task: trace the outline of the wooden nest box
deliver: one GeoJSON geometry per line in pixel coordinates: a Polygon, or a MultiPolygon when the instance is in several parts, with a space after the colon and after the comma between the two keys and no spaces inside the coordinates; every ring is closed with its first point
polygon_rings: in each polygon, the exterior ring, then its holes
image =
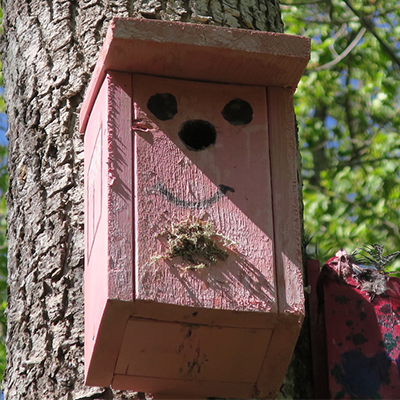
{"type": "Polygon", "coordinates": [[[85,133],[85,358],[86,384],[153,393],[155,397],[194,398],[211,396],[245,398],[272,398],[277,394],[292,354],[304,315],[300,219],[296,162],[297,155],[294,113],[292,101],[293,93],[309,59],[310,41],[305,38],[272,33],[152,20],[116,18],[112,21],[81,111],[81,132],[85,133]]]}

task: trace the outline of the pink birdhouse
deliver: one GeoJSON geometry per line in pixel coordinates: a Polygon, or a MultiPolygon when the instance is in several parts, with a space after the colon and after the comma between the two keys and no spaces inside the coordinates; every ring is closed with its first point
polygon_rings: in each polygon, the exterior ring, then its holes
{"type": "Polygon", "coordinates": [[[107,35],[81,112],[81,131],[85,133],[85,362],[86,384],[150,392],[156,397],[183,398],[219,397],[272,398],[278,392],[292,354],[304,315],[300,219],[296,162],[296,137],[292,99],[293,93],[309,59],[310,43],[308,39],[280,34],[198,25],[136,19],[113,19],[107,35]]]}

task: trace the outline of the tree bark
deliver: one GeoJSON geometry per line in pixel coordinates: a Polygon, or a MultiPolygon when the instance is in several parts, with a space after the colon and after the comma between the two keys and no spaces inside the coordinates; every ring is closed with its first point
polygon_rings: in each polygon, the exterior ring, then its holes
{"type": "Polygon", "coordinates": [[[8,337],[7,341],[8,359],[4,383],[6,400],[53,399],[77,400],[92,399],[145,399],[143,394],[114,391],[108,388],[93,388],[84,386],[83,343],[83,269],[84,251],[83,228],[83,138],[78,131],[79,110],[108,25],[112,17],[142,16],[148,18],[211,24],[279,32],[283,31],[278,0],[220,1],[158,0],[2,0],[4,32],[1,47],[9,128],[9,167],[8,218],[9,261],[8,337]]]}

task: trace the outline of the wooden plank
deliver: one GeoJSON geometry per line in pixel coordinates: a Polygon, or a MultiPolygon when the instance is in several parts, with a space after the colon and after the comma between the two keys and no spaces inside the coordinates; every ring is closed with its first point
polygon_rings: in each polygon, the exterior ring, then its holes
{"type": "Polygon", "coordinates": [[[305,315],[302,270],[301,233],[299,202],[297,160],[298,155],[293,104],[293,97],[291,92],[281,87],[268,87],[267,90],[270,145],[273,206],[277,287],[279,302],[279,313],[291,313],[305,315]]]}
{"type": "Polygon", "coordinates": [[[94,101],[105,75],[105,71],[111,69],[120,71],[142,73],[167,77],[204,81],[268,86],[271,85],[289,87],[294,91],[310,57],[310,39],[291,35],[221,27],[216,26],[152,20],[123,18],[114,18],[111,23],[82,107],[80,131],[84,131],[94,101]]]}
{"type": "MultiPolygon", "coordinates": [[[[100,325],[96,335],[93,352],[90,357],[86,358],[86,345],[85,348],[85,367],[86,371],[85,378],[85,384],[91,386],[109,386],[113,379],[115,366],[120,349],[125,329],[133,304],[132,302],[125,302],[117,300],[109,300],[105,306],[100,325]]],[[[85,335],[89,334],[85,331],[85,335]]]]}
{"type": "Polygon", "coordinates": [[[85,138],[85,196],[85,277],[84,281],[85,291],[85,369],[87,374],[101,320],[108,298],[108,231],[107,194],[108,186],[104,184],[106,180],[106,173],[105,162],[108,156],[107,151],[107,146],[102,144],[107,143],[107,98],[108,86],[106,82],[102,87],[96,100],[88,125],[90,132],[85,138]]]}
{"type": "Polygon", "coordinates": [[[204,396],[207,396],[205,395],[201,396],[189,395],[191,396],[185,395],[174,395],[174,398],[172,399],[170,394],[164,393],[165,394],[161,394],[153,395],[153,396],[152,400],[161,400],[166,399],[164,400],[195,400],[202,399],[206,400],[209,398],[204,396]]]}
{"type": "Polygon", "coordinates": [[[261,329],[269,329],[273,330],[275,328],[278,315],[275,313],[236,311],[213,309],[198,307],[184,307],[172,304],[158,303],[151,301],[147,301],[136,300],[134,309],[132,311],[132,317],[143,318],[147,318],[151,317],[155,320],[162,322],[172,322],[192,324],[238,328],[261,329]]]}
{"type": "MultiPolygon", "coordinates": [[[[136,134],[136,236],[136,298],[170,304],[240,311],[277,312],[273,252],[273,228],[265,89],[259,87],[215,84],[160,78],[135,74],[133,80],[136,114],[133,129],[136,134]],[[192,221],[202,220],[212,223],[215,231],[220,234],[219,246],[227,251],[227,258],[214,263],[201,259],[208,265],[197,270],[187,269],[197,263],[185,262],[179,257],[170,260],[162,257],[166,252],[168,234],[162,234],[188,218],[192,221]],[[216,134],[216,142],[200,151],[189,150],[177,134],[188,121],[201,121],[214,127],[216,134]],[[176,97],[178,113],[164,122],[157,118],[148,108],[148,100],[157,93],[168,93],[176,97]],[[251,121],[242,125],[232,125],[223,117],[222,112],[227,104],[238,97],[253,108],[251,121]],[[221,186],[229,189],[224,193],[219,190],[221,186]]],[[[195,131],[195,137],[203,137],[203,126],[199,132],[195,131]]]]}
{"type": "Polygon", "coordinates": [[[186,381],[161,378],[136,377],[134,389],[132,389],[132,377],[125,375],[115,375],[113,381],[112,386],[116,388],[121,388],[121,390],[137,390],[136,388],[141,388],[140,391],[152,393],[155,399],[167,399],[171,400],[178,399],[183,399],[188,400],[200,398],[208,398],[217,397],[230,398],[253,399],[258,397],[253,396],[254,390],[254,383],[230,382],[221,382],[197,381],[188,380],[186,381]]]}
{"type": "Polygon", "coordinates": [[[109,255],[108,259],[109,277],[109,298],[130,301],[134,300],[133,285],[133,266],[134,262],[133,247],[134,243],[133,236],[134,225],[133,212],[133,136],[131,131],[132,123],[132,86],[130,74],[112,71],[107,76],[108,91],[107,106],[107,142],[103,144],[108,147],[108,157],[104,166],[107,171],[105,178],[108,189],[108,207],[107,212],[109,216],[108,231],[109,255]]]}
{"type": "MultiPolygon", "coordinates": [[[[95,350],[101,347],[102,328],[108,332],[106,310],[110,299],[133,300],[132,262],[132,159],[131,155],[132,151],[131,118],[131,99],[130,95],[131,81],[129,74],[117,73],[105,80],[94,107],[88,126],[90,133],[85,138],[85,211],[85,246],[86,250],[85,273],[85,368],[88,379],[96,379],[99,374],[111,382],[113,366],[105,367],[100,355],[105,352],[111,356],[114,342],[106,345],[104,350],[95,350]]],[[[124,325],[125,321],[113,320],[111,329],[120,322],[124,325]]]]}
{"type": "Polygon", "coordinates": [[[265,355],[265,360],[261,369],[257,384],[258,396],[254,396],[257,398],[276,399],[281,385],[285,376],[298,338],[303,320],[302,316],[289,314],[283,315],[281,314],[275,328],[265,355]]]}
{"type": "Polygon", "coordinates": [[[141,392],[142,388],[134,388],[135,377],[151,377],[175,380],[190,380],[194,382],[239,382],[256,384],[260,368],[270,341],[272,331],[264,329],[232,328],[194,324],[167,322],[161,322],[148,319],[131,318],[127,325],[115,370],[115,374],[125,374],[131,376],[134,389],[141,392]]]}

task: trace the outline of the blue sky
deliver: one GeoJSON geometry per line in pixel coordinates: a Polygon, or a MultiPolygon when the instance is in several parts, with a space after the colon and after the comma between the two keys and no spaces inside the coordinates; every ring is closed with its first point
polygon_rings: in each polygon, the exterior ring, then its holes
{"type": "Polygon", "coordinates": [[[8,140],[6,139],[5,134],[7,130],[8,125],[6,116],[4,113],[0,113],[0,145],[3,146],[4,146],[8,144],[8,140]]]}

